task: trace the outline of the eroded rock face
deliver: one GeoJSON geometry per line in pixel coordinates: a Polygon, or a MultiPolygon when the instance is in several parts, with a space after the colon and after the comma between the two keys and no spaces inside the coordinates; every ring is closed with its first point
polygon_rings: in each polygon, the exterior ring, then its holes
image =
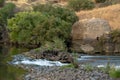
{"type": "Polygon", "coordinates": [[[90,52],[95,51],[94,45],[95,47],[97,40],[98,42],[98,38],[104,34],[107,34],[111,31],[109,23],[105,20],[97,18],[91,18],[93,19],[88,19],[80,20],[73,25],[72,28],[72,46],[73,50],[75,50],[79,52],[83,51],[86,52],[90,52]]]}
{"type": "Polygon", "coordinates": [[[97,39],[95,38],[99,37],[104,34],[109,33],[111,29],[110,28],[109,23],[105,20],[97,18],[93,18],[91,19],[87,19],[81,20],[75,23],[72,28],[72,35],[73,39],[76,39],[74,40],[79,39],[97,39]]]}

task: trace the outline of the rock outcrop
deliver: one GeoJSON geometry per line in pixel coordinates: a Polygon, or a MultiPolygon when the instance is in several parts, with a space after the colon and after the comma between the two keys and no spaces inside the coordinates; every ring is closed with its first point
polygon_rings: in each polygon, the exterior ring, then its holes
{"type": "Polygon", "coordinates": [[[59,61],[63,63],[74,63],[74,62],[73,58],[71,54],[67,52],[63,52],[55,50],[45,50],[41,51],[37,50],[37,52],[34,48],[34,50],[32,50],[28,52],[24,53],[25,55],[34,59],[45,59],[53,61],[59,61]]]}
{"type": "Polygon", "coordinates": [[[109,24],[106,20],[97,18],[94,18],[90,19],[86,19],[80,20],[73,25],[72,28],[72,49],[79,52],[83,51],[84,52],[97,52],[95,48],[97,47],[95,47],[98,41],[99,37],[103,35],[104,34],[108,34],[111,30],[111,29],[109,24]]]}

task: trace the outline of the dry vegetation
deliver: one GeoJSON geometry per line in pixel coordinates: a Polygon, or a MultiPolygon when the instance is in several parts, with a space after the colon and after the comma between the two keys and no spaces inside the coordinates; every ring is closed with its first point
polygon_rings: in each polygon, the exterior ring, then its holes
{"type": "Polygon", "coordinates": [[[118,5],[107,6],[109,7],[100,8],[88,11],[83,11],[77,12],[77,14],[80,20],[81,19],[89,19],[94,17],[97,18],[101,18],[106,20],[109,21],[110,24],[112,29],[120,29],[120,4],[116,4],[118,5]]]}

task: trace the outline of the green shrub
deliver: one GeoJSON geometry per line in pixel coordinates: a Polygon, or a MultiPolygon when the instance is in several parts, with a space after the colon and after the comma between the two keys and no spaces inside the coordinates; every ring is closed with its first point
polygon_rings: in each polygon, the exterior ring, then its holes
{"type": "Polygon", "coordinates": [[[85,65],[85,70],[88,71],[92,71],[94,68],[92,65],[88,64],[85,65]]]}
{"type": "Polygon", "coordinates": [[[68,64],[68,65],[61,66],[61,69],[71,68],[75,68],[76,67],[72,64],[68,64]]]}
{"type": "Polygon", "coordinates": [[[115,78],[120,78],[120,68],[116,69],[114,65],[111,66],[109,63],[105,66],[107,67],[102,67],[99,69],[105,73],[108,73],[110,77],[115,78]]]}
{"type": "Polygon", "coordinates": [[[111,68],[111,70],[109,72],[110,77],[116,78],[120,78],[120,69],[111,68]]]}
{"type": "Polygon", "coordinates": [[[110,3],[113,4],[120,4],[120,0],[107,0],[109,1],[105,1],[110,3]]]}
{"type": "Polygon", "coordinates": [[[5,0],[0,0],[0,7],[3,7],[5,0]]]}
{"type": "Polygon", "coordinates": [[[34,12],[35,11],[38,11],[42,13],[47,14],[51,16],[53,16],[61,19],[67,22],[71,23],[71,25],[77,21],[78,19],[74,11],[64,8],[58,7],[57,6],[55,7],[49,4],[40,4],[33,7],[34,12]]]}
{"type": "Polygon", "coordinates": [[[54,50],[65,51],[66,50],[66,46],[63,40],[59,39],[60,38],[57,38],[53,39],[53,42],[44,42],[46,43],[42,46],[40,47],[45,50],[47,49],[48,50],[54,50]]]}
{"type": "Polygon", "coordinates": [[[108,0],[95,0],[96,3],[103,3],[108,0]]]}
{"type": "Polygon", "coordinates": [[[7,23],[7,19],[13,16],[14,14],[15,5],[12,3],[7,3],[5,6],[0,9],[0,25],[8,24],[7,23]]]}
{"type": "Polygon", "coordinates": [[[116,43],[120,43],[120,30],[118,29],[116,30],[114,30],[110,32],[111,37],[112,41],[112,42],[116,43]]]}
{"type": "Polygon", "coordinates": [[[64,40],[68,39],[71,31],[71,25],[67,22],[64,21],[59,18],[52,16],[47,15],[39,12],[21,12],[17,14],[16,13],[15,17],[8,20],[8,28],[10,32],[10,34],[9,32],[11,42],[16,42],[20,44],[43,44],[47,41],[51,42],[55,40],[53,39],[56,38],[56,37],[62,40],[64,40]]]}
{"type": "Polygon", "coordinates": [[[93,9],[95,5],[94,2],[93,2],[89,0],[69,0],[68,3],[68,7],[76,11],[84,10],[93,9]]]}
{"type": "Polygon", "coordinates": [[[48,4],[40,4],[33,7],[34,11],[32,12],[21,12],[17,14],[16,14],[14,18],[8,20],[8,28],[10,32],[10,38],[11,42],[16,42],[20,44],[43,44],[43,45],[47,42],[54,42],[54,39],[57,38],[65,42],[70,38],[71,27],[73,23],[77,21],[78,19],[75,13],[72,11],[71,10],[59,7],[53,7],[52,5],[48,4]]]}

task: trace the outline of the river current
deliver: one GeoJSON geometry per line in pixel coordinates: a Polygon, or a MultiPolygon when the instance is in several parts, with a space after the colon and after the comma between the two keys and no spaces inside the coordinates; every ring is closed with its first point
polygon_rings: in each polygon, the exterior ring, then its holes
{"type": "MultiPolygon", "coordinates": [[[[29,50],[24,48],[20,48],[5,46],[0,46],[0,80],[22,80],[21,78],[26,71],[16,66],[17,65],[22,64],[27,65],[31,65],[46,66],[60,66],[67,65],[66,63],[62,63],[58,61],[50,61],[43,59],[33,59],[26,57],[20,53],[25,52],[29,50]]],[[[89,64],[93,66],[100,67],[104,67],[109,64],[111,66],[113,66],[117,68],[120,68],[120,56],[95,56],[87,55],[83,55],[78,58],[77,59],[79,63],[85,64],[89,64]]]]}

